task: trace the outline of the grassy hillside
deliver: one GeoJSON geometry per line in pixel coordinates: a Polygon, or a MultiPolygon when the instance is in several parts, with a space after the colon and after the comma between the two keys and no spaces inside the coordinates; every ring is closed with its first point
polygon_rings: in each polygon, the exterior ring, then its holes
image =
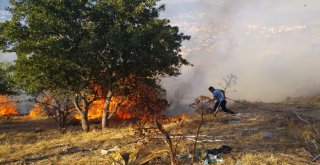
{"type": "MultiPolygon", "coordinates": [[[[208,149],[217,148],[224,144],[232,147],[232,152],[223,156],[223,164],[251,165],[272,164],[320,164],[320,158],[312,161],[320,152],[320,135],[315,130],[320,131],[320,97],[295,99],[282,103],[243,103],[253,105],[252,107],[237,103],[231,107],[237,114],[231,115],[221,112],[215,117],[211,114],[206,114],[204,124],[201,129],[197,150],[198,154],[198,160],[202,158],[204,152],[208,149]]],[[[0,164],[113,164],[121,164],[122,160],[121,156],[129,155],[131,162],[135,160],[136,164],[169,164],[169,159],[167,147],[156,130],[147,131],[144,137],[135,132],[134,125],[120,124],[113,124],[112,128],[103,131],[95,129],[88,133],[83,133],[78,126],[71,127],[63,134],[57,130],[55,124],[49,119],[36,120],[17,118],[1,119],[0,130],[0,164]],[[113,148],[117,151],[105,153],[113,148]]],[[[183,164],[190,164],[190,155],[193,145],[193,137],[200,121],[200,115],[194,114],[182,123],[166,123],[165,128],[170,132],[177,147],[177,156],[183,164]]]]}

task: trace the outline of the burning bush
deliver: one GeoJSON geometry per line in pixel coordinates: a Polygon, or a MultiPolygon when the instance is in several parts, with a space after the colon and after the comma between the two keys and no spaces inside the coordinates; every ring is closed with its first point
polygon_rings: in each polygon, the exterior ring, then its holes
{"type": "MultiPolygon", "coordinates": [[[[168,105],[168,103],[165,99],[161,98],[161,91],[157,90],[150,86],[143,84],[139,84],[137,90],[127,96],[128,97],[116,96],[112,97],[111,101],[110,108],[113,111],[117,109],[117,106],[120,106],[119,110],[115,112],[116,118],[123,119],[138,118],[142,120],[146,120],[155,116],[156,115],[160,115],[161,111],[165,109],[168,105]]],[[[98,100],[94,101],[89,110],[88,116],[90,120],[101,118],[104,104],[104,100],[98,100]]],[[[79,119],[79,116],[75,117],[79,119]]]]}
{"type": "Polygon", "coordinates": [[[8,101],[10,100],[6,97],[8,96],[0,96],[0,116],[8,116],[17,115],[18,113],[16,109],[16,107],[15,103],[8,101]]]}
{"type": "Polygon", "coordinates": [[[166,109],[167,106],[169,105],[167,101],[164,97],[164,92],[159,89],[149,86],[145,84],[139,84],[137,90],[133,93],[125,100],[124,105],[120,112],[125,114],[129,114],[135,117],[137,117],[143,120],[147,120],[161,115],[161,112],[166,109]]]}
{"type": "Polygon", "coordinates": [[[69,121],[73,119],[73,112],[75,111],[72,102],[68,99],[67,95],[63,95],[62,93],[58,93],[58,92],[52,94],[51,92],[42,92],[42,93],[38,95],[35,99],[37,103],[36,102],[35,106],[28,116],[31,118],[38,118],[46,116],[51,118],[55,120],[58,125],[59,129],[63,130],[64,129],[65,129],[69,121]],[[42,101],[38,101],[38,97],[40,97],[42,101]]]}

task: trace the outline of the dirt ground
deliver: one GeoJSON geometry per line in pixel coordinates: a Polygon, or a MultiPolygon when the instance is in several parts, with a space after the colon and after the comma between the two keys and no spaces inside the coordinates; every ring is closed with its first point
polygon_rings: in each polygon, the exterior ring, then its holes
{"type": "MultiPolygon", "coordinates": [[[[232,148],[231,153],[221,155],[223,159],[222,164],[230,165],[293,164],[320,164],[320,158],[316,159],[320,152],[320,102],[320,97],[294,99],[279,103],[242,102],[236,103],[228,102],[229,107],[237,113],[233,115],[220,112],[216,116],[209,114],[205,115],[204,122],[200,130],[199,140],[197,144],[197,164],[202,164],[206,150],[220,147],[226,145],[232,148]]],[[[133,124],[115,124],[109,129],[101,131],[98,126],[94,126],[89,133],[82,132],[79,126],[70,126],[65,133],[59,132],[55,123],[51,119],[37,120],[15,118],[9,119],[0,119],[0,164],[119,164],[124,164],[124,157],[129,156],[129,164],[170,164],[168,149],[161,136],[155,129],[149,129],[144,136],[138,134],[133,124]]],[[[171,135],[177,153],[177,157],[181,164],[191,164],[191,155],[194,144],[194,136],[200,121],[200,115],[194,113],[187,120],[177,123],[165,123],[165,128],[171,135]]]]}

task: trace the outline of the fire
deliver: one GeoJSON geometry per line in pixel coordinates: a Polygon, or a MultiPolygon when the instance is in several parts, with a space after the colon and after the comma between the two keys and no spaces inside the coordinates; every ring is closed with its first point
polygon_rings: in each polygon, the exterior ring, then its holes
{"type": "MultiPolygon", "coordinates": [[[[109,109],[111,112],[115,110],[120,103],[120,109],[113,115],[117,118],[126,120],[133,118],[139,118],[140,120],[147,121],[156,116],[160,116],[163,109],[164,109],[168,106],[168,102],[160,97],[161,92],[156,90],[152,87],[144,84],[139,84],[136,91],[130,94],[125,97],[118,96],[116,95],[112,97],[109,109]]],[[[103,111],[105,100],[101,99],[102,100],[97,100],[93,102],[89,108],[88,115],[88,120],[98,120],[102,118],[103,111]]],[[[163,119],[164,122],[178,122],[186,119],[187,117],[186,115],[182,115],[182,116],[174,118],[174,117],[163,119]]],[[[75,118],[79,120],[81,115],[76,113],[75,118]]],[[[99,86],[94,89],[99,93],[99,86]]]]}
{"type": "MultiPolygon", "coordinates": [[[[105,101],[106,100],[100,99],[102,100],[97,100],[93,102],[89,110],[88,115],[88,119],[91,120],[101,119],[103,113],[103,109],[105,101]]],[[[77,116],[76,118],[80,119],[80,115],[79,117],[77,116]]]]}
{"type": "Polygon", "coordinates": [[[185,120],[189,117],[185,114],[180,115],[182,116],[176,117],[171,117],[162,119],[161,121],[165,123],[180,123],[180,122],[185,120]]]}
{"type": "Polygon", "coordinates": [[[17,115],[18,113],[16,109],[16,107],[15,103],[9,101],[9,99],[5,96],[0,96],[0,116],[8,116],[17,115]]]}
{"type": "Polygon", "coordinates": [[[117,117],[123,119],[127,119],[134,118],[132,117],[134,116],[129,113],[124,111],[120,111],[117,113],[117,117]]]}
{"type": "Polygon", "coordinates": [[[46,113],[42,109],[40,104],[35,104],[34,108],[32,109],[28,116],[28,117],[33,119],[40,118],[46,116],[46,113]]]}
{"type": "Polygon", "coordinates": [[[43,104],[48,104],[48,105],[52,104],[52,99],[50,95],[46,95],[46,96],[42,98],[40,103],[36,103],[34,106],[34,107],[30,112],[28,116],[28,117],[33,119],[45,117],[47,116],[47,114],[43,108],[40,106],[43,104]]]}
{"type": "MultiPolygon", "coordinates": [[[[105,101],[104,99],[100,99],[102,100],[97,100],[93,102],[89,109],[88,114],[88,119],[91,120],[97,120],[102,118],[103,113],[103,109],[105,101]]],[[[133,117],[133,115],[129,114],[125,109],[121,109],[116,113],[116,117],[123,119],[129,119],[133,117]]],[[[114,97],[111,99],[110,108],[112,110],[114,110],[118,104],[119,102],[120,104],[121,100],[119,97],[114,97]]],[[[80,115],[78,114],[76,114],[75,117],[76,119],[80,119],[80,115]]]]}

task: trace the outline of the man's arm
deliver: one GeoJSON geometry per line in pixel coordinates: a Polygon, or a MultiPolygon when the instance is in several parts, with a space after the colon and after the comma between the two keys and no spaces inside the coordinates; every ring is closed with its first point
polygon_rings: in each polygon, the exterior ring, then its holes
{"type": "Polygon", "coordinates": [[[212,102],[216,100],[216,99],[215,95],[211,100],[212,102]]]}
{"type": "Polygon", "coordinates": [[[223,95],[225,99],[226,98],[225,93],[224,89],[223,91],[222,89],[221,91],[223,95]]]}
{"type": "Polygon", "coordinates": [[[211,100],[213,103],[216,99],[217,101],[217,98],[214,94],[213,97],[211,100]]]}

